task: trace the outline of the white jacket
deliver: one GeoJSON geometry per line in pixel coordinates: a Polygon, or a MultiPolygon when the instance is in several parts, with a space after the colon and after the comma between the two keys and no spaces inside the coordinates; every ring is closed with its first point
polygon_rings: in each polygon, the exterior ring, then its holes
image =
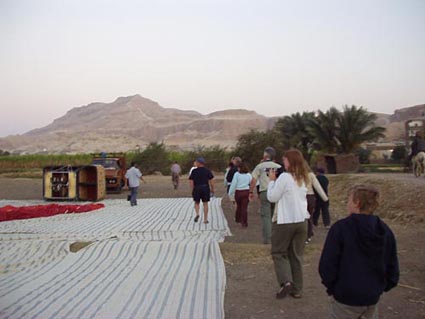
{"type": "Polygon", "coordinates": [[[314,190],[316,190],[317,193],[325,203],[326,202],[329,200],[328,197],[324,191],[314,173],[310,172],[308,175],[310,179],[311,183],[307,186],[308,190],[307,194],[309,195],[313,195],[315,194],[314,190]]]}
{"type": "Polygon", "coordinates": [[[268,186],[267,193],[267,197],[270,202],[277,203],[275,210],[277,213],[277,224],[286,224],[302,222],[310,217],[307,208],[307,201],[306,197],[307,193],[307,188],[303,182],[301,186],[299,186],[290,173],[282,173],[276,181],[271,181],[268,186]]]}

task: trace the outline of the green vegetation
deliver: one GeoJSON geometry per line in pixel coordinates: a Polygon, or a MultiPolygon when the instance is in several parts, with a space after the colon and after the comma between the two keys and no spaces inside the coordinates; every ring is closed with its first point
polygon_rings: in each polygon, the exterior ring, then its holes
{"type": "Polygon", "coordinates": [[[405,162],[406,158],[407,158],[408,152],[405,146],[396,146],[393,150],[391,155],[391,159],[399,163],[401,163],[405,162]]]}
{"type": "Polygon", "coordinates": [[[392,173],[403,173],[405,170],[405,166],[402,164],[393,163],[389,163],[387,164],[362,164],[361,167],[362,172],[367,173],[387,173],[391,172],[392,173]]]}
{"type": "Polygon", "coordinates": [[[355,154],[359,157],[359,162],[362,164],[369,164],[370,162],[370,156],[372,152],[370,152],[372,151],[367,149],[360,147],[356,150],[355,154]]]}
{"type": "Polygon", "coordinates": [[[206,147],[202,146],[197,147],[194,151],[183,151],[179,152],[167,150],[166,146],[162,143],[150,143],[146,149],[141,152],[134,155],[132,160],[139,164],[142,171],[146,174],[151,174],[156,172],[160,172],[164,175],[170,175],[170,166],[174,161],[178,162],[182,169],[183,173],[187,173],[193,165],[196,158],[201,156],[205,158],[208,168],[214,171],[223,171],[226,167],[231,155],[226,149],[219,146],[206,147]]]}
{"type": "Polygon", "coordinates": [[[252,170],[259,162],[262,158],[264,149],[269,146],[273,146],[276,150],[281,151],[283,148],[279,134],[274,130],[263,132],[252,130],[247,133],[240,136],[238,140],[236,147],[232,153],[232,155],[241,157],[245,161],[247,162],[252,170]]]}
{"type": "Polygon", "coordinates": [[[273,129],[266,132],[252,131],[240,136],[235,152],[250,163],[257,163],[261,159],[262,151],[265,146],[274,146],[278,154],[278,160],[284,149],[296,148],[302,151],[305,157],[310,163],[314,163],[318,155],[322,153],[339,154],[358,153],[361,163],[368,163],[369,159],[370,151],[359,148],[361,144],[368,141],[375,141],[384,136],[385,129],[375,125],[376,115],[368,113],[366,109],[362,107],[353,106],[344,106],[342,112],[333,107],[326,112],[318,111],[317,114],[310,112],[297,113],[278,119],[273,129]]]}

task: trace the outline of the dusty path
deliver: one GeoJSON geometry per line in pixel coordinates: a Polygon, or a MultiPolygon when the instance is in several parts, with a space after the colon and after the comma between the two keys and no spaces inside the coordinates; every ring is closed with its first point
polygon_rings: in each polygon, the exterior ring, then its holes
{"type": "MultiPolygon", "coordinates": [[[[273,297],[277,288],[270,253],[270,246],[261,244],[261,229],[258,211],[258,202],[251,203],[249,207],[249,229],[242,229],[234,223],[231,203],[226,198],[223,202],[223,208],[234,236],[228,237],[221,247],[226,266],[227,284],[225,299],[226,318],[326,318],[328,303],[327,296],[318,276],[317,267],[322,245],[327,231],[320,227],[316,229],[316,234],[306,251],[304,264],[305,286],[304,297],[298,301],[291,298],[278,301],[273,297]]],[[[380,309],[381,318],[425,318],[425,243],[425,209],[423,205],[425,194],[425,178],[415,178],[410,174],[361,174],[331,176],[330,194],[332,219],[345,217],[346,191],[351,184],[358,182],[373,183],[383,190],[383,204],[379,213],[392,228],[397,238],[401,270],[401,286],[383,296],[380,309]]],[[[36,179],[12,179],[0,178],[0,199],[41,199],[41,181],[36,179]]],[[[142,185],[141,197],[186,197],[190,195],[187,182],[182,183],[181,190],[173,191],[170,177],[161,177],[147,176],[147,184],[142,185]]],[[[223,196],[222,179],[217,181],[217,196],[223,196]]],[[[110,195],[109,198],[126,198],[126,193],[118,195],[110,195]]]]}

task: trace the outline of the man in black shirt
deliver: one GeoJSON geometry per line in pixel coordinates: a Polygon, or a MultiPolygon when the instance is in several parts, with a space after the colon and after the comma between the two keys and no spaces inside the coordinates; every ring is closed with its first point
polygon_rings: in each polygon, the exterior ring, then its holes
{"type": "Polygon", "coordinates": [[[194,200],[195,204],[195,208],[196,216],[194,220],[197,223],[199,219],[200,202],[202,199],[204,211],[204,223],[207,224],[208,222],[208,202],[210,201],[210,197],[214,192],[214,177],[211,171],[205,167],[205,159],[202,157],[198,157],[195,163],[197,168],[192,171],[189,178],[192,191],[192,196],[194,200]]]}

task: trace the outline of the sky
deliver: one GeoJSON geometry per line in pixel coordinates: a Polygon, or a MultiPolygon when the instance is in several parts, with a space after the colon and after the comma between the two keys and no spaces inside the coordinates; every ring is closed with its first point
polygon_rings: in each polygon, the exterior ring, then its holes
{"type": "Polygon", "coordinates": [[[139,94],[164,106],[197,111],[204,114],[228,108],[245,108],[269,116],[284,116],[298,111],[327,110],[330,106],[357,105],[376,112],[392,113],[395,109],[425,103],[425,0],[296,0],[256,0],[183,0],[175,1],[155,0],[119,1],[99,0],[0,0],[0,136],[23,133],[29,130],[47,125],[73,108],[95,102],[113,102],[117,97],[139,94]]]}

